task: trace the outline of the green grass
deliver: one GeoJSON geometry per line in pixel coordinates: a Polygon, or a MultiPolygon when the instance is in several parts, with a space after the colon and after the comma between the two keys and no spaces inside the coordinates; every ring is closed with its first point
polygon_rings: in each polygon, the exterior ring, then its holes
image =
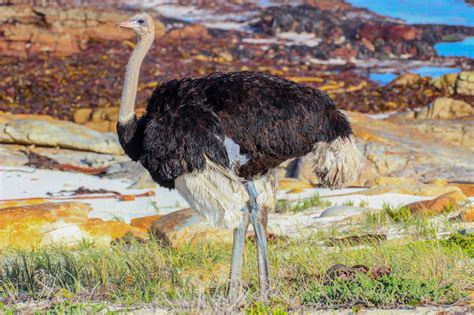
{"type": "Polygon", "coordinates": [[[448,211],[444,214],[436,217],[427,215],[416,215],[412,213],[408,207],[394,207],[385,203],[379,212],[369,212],[365,214],[365,230],[372,231],[376,231],[382,228],[398,228],[401,233],[407,234],[407,233],[419,238],[429,238],[427,239],[437,238],[437,236],[441,230],[453,232],[453,227],[455,227],[454,221],[449,219],[447,215],[448,211]]]}
{"type": "MultiPolygon", "coordinates": [[[[73,313],[107,309],[107,305],[122,305],[124,309],[138,305],[151,304],[185,313],[190,311],[207,307],[218,313],[228,311],[231,304],[225,298],[226,276],[213,271],[216,264],[229,264],[232,247],[228,244],[205,244],[176,249],[160,247],[155,241],[144,243],[118,244],[110,248],[98,248],[90,243],[84,243],[77,249],[54,248],[32,251],[5,251],[0,254],[0,306],[2,313],[12,312],[18,302],[47,301],[53,313],[73,313]],[[192,280],[199,273],[207,274],[209,279],[198,285],[192,280]]],[[[362,305],[369,307],[395,307],[416,305],[426,303],[451,303],[463,298],[468,290],[472,290],[473,270],[468,253],[458,242],[424,241],[405,242],[383,241],[355,247],[345,244],[334,247],[321,247],[322,236],[313,236],[302,239],[277,241],[269,245],[273,295],[268,303],[259,303],[255,249],[253,244],[247,243],[244,267],[244,283],[247,293],[239,304],[232,306],[234,311],[242,306],[250,314],[280,314],[317,308],[335,308],[362,305]],[[365,273],[358,273],[349,281],[343,278],[327,279],[326,270],[337,264],[352,266],[362,264],[371,269],[379,267],[390,268],[391,273],[378,278],[365,273]]]]}
{"type": "Polygon", "coordinates": [[[437,303],[444,302],[451,303],[456,300],[456,296],[451,296],[450,285],[443,287],[438,285],[435,280],[405,279],[398,276],[384,276],[379,279],[373,279],[366,275],[356,275],[354,279],[348,280],[334,280],[328,285],[314,284],[312,288],[305,293],[303,297],[303,301],[308,304],[314,304],[315,306],[326,305],[330,305],[333,307],[352,307],[356,305],[360,306],[385,308],[400,305],[417,306],[423,303],[437,303]]]}
{"type": "Polygon", "coordinates": [[[321,198],[319,194],[315,194],[309,198],[302,199],[298,201],[292,201],[284,199],[278,200],[275,210],[276,213],[295,213],[302,212],[311,208],[320,207],[327,207],[331,206],[331,202],[327,200],[321,198]]]}
{"type": "Polygon", "coordinates": [[[452,235],[446,240],[441,241],[442,244],[449,247],[450,246],[458,246],[462,251],[466,253],[466,255],[472,259],[474,259],[474,234],[468,234],[464,235],[460,233],[456,233],[452,235]]]}

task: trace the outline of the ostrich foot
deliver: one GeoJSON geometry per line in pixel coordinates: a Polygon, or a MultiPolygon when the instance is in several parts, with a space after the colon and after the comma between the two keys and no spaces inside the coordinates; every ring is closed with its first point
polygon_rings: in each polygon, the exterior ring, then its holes
{"type": "Polygon", "coordinates": [[[230,281],[228,291],[228,295],[229,299],[237,299],[241,295],[242,291],[242,278],[243,255],[246,234],[249,224],[249,212],[247,208],[244,207],[242,220],[237,228],[234,229],[233,234],[233,247],[231,268],[230,281]]]}
{"type": "Polygon", "coordinates": [[[254,228],[256,239],[258,263],[259,276],[260,294],[262,300],[267,300],[270,289],[269,268],[268,263],[267,242],[266,235],[264,227],[262,218],[263,214],[261,209],[256,200],[258,194],[252,179],[248,179],[246,186],[247,190],[250,196],[250,203],[251,207],[250,220],[254,228]]]}

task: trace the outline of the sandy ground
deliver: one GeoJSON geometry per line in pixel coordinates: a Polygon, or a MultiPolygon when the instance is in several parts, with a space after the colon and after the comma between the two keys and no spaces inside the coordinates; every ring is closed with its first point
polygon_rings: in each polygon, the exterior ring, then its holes
{"type": "MultiPolygon", "coordinates": [[[[127,189],[133,182],[129,180],[118,180],[104,179],[94,176],[77,173],[70,173],[58,171],[42,170],[24,167],[17,168],[1,167],[0,172],[0,200],[28,198],[42,198],[49,199],[54,202],[76,200],[67,193],[59,193],[63,190],[71,191],[83,187],[94,190],[103,189],[114,191],[127,195],[145,194],[148,190],[127,189]],[[52,199],[48,192],[56,196],[63,196],[60,200],[52,199]]],[[[155,196],[138,198],[133,201],[124,202],[113,198],[101,199],[81,199],[77,201],[89,203],[94,210],[88,215],[107,220],[119,218],[127,222],[134,218],[160,214],[166,214],[188,206],[184,199],[174,190],[170,190],[163,188],[154,189],[155,196]]],[[[337,190],[321,189],[307,189],[303,193],[295,194],[289,194],[285,191],[279,191],[279,199],[299,200],[318,194],[328,200],[334,205],[341,205],[350,201],[356,206],[362,202],[366,203],[368,208],[380,208],[385,203],[397,206],[420,200],[432,199],[429,197],[424,197],[391,193],[372,196],[367,196],[362,194],[365,189],[341,189],[337,190]]]]}

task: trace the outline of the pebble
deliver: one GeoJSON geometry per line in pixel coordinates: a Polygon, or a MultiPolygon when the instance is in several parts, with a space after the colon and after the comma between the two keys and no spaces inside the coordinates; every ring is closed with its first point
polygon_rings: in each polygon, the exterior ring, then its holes
{"type": "Polygon", "coordinates": [[[368,210],[363,208],[351,206],[335,206],[325,209],[320,217],[326,217],[347,216],[353,216],[361,214],[366,212],[368,210]]]}

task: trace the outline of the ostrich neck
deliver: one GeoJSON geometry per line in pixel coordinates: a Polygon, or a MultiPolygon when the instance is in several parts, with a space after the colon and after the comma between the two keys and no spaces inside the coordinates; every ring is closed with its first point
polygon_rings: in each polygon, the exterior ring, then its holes
{"type": "Polygon", "coordinates": [[[134,115],[135,104],[138,84],[140,68],[143,61],[153,42],[154,34],[152,33],[140,38],[131,56],[127,65],[123,89],[121,99],[119,117],[119,123],[125,123],[131,119],[134,115]]]}

